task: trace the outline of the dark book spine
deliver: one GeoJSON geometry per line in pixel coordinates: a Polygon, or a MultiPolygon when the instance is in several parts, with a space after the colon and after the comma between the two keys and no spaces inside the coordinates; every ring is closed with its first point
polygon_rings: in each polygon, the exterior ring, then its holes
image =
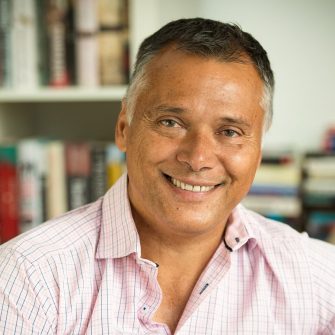
{"type": "Polygon", "coordinates": [[[106,150],[105,145],[101,144],[96,145],[94,144],[92,145],[91,158],[92,169],[91,176],[91,188],[90,201],[94,201],[100,197],[103,196],[107,189],[106,161],[106,150]]]}
{"type": "Polygon", "coordinates": [[[10,0],[0,0],[0,87],[8,86],[10,81],[9,74],[10,51],[9,47],[10,41],[10,21],[11,11],[10,0]]]}
{"type": "Polygon", "coordinates": [[[71,210],[78,207],[88,203],[90,200],[89,196],[90,192],[89,188],[90,186],[91,163],[90,156],[90,146],[86,143],[66,143],[65,149],[66,169],[67,186],[68,198],[68,208],[71,210]]]}
{"type": "Polygon", "coordinates": [[[47,0],[47,23],[48,39],[49,61],[49,85],[55,87],[61,87],[70,85],[70,80],[66,60],[66,21],[65,23],[68,7],[67,2],[56,2],[51,0],[47,0]]]}

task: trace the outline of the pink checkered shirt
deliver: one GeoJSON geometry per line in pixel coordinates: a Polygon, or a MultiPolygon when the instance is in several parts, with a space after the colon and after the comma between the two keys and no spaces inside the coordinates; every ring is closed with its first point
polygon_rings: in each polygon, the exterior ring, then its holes
{"type": "MultiPolygon", "coordinates": [[[[162,298],[157,278],[158,267],[154,263],[141,258],[141,248],[137,231],[133,221],[127,196],[127,179],[124,175],[105,196],[94,203],[68,213],[16,238],[0,247],[0,334],[93,334],[171,334],[166,325],[155,323],[151,319],[162,298]]],[[[335,334],[335,247],[309,238],[304,234],[299,234],[283,224],[268,220],[239,206],[232,213],[222,242],[196,284],[176,330],[176,334],[258,334],[335,334]]]]}

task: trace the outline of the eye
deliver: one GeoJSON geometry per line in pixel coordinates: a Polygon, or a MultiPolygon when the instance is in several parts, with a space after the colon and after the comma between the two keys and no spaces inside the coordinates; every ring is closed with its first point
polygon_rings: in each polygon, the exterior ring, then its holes
{"type": "Polygon", "coordinates": [[[160,120],[159,123],[165,127],[172,128],[179,127],[179,125],[175,120],[169,119],[163,119],[165,120],[160,120]]]}
{"type": "Polygon", "coordinates": [[[230,138],[241,136],[240,135],[237,131],[230,129],[226,129],[221,132],[227,137],[231,137],[230,138]]]}

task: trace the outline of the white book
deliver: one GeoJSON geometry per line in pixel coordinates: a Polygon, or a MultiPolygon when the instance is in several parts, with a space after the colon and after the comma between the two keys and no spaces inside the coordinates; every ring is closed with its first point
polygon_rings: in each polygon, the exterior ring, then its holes
{"type": "Polygon", "coordinates": [[[48,173],[47,174],[47,188],[46,192],[47,196],[47,216],[49,219],[55,217],[64,213],[67,211],[67,202],[66,179],[65,165],[64,142],[57,140],[53,140],[55,141],[50,141],[47,145],[48,173]]]}
{"type": "Polygon", "coordinates": [[[252,195],[248,195],[243,199],[242,203],[249,209],[264,215],[275,214],[284,216],[289,217],[298,217],[301,213],[302,207],[300,199],[298,197],[286,196],[274,196],[252,195]]]}
{"type": "Polygon", "coordinates": [[[85,35],[76,37],[76,62],[77,82],[79,86],[90,87],[96,87],[100,85],[99,72],[98,45],[97,35],[85,35]]]}
{"type": "Polygon", "coordinates": [[[98,0],[76,0],[75,3],[75,26],[77,33],[88,34],[97,32],[99,27],[98,20],[98,0]]]}
{"type": "Polygon", "coordinates": [[[11,85],[16,89],[35,89],[38,85],[38,63],[37,40],[37,25],[35,5],[35,0],[12,0],[12,23],[10,31],[11,41],[11,58],[12,58],[10,71],[11,75],[11,85]]]}
{"type": "Polygon", "coordinates": [[[45,151],[45,146],[44,142],[38,139],[24,139],[19,142],[18,147],[19,186],[20,192],[20,229],[22,233],[42,223],[45,219],[45,200],[44,195],[46,172],[47,171],[45,151]]]}

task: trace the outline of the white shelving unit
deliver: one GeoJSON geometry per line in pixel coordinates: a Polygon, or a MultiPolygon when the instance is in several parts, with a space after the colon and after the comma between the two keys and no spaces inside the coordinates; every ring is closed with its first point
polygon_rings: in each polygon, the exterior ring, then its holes
{"type": "MultiPolygon", "coordinates": [[[[116,86],[93,89],[73,87],[62,89],[43,88],[31,91],[0,90],[0,141],[7,138],[17,138],[31,136],[41,136],[61,138],[114,140],[114,127],[120,108],[122,98],[126,91],[126,86],[116,86]]],[[[161,0],[129,0],[130,63],[133,64],[137,50],[142,40],[168,21],[177,18],[196,15],[196,7],[193,0],[186,0],[182,3],[178,0],[172,0],[168,2],[161,0]]]]}
{"type": "Polygon", "coordinates": [[[118,86],[109,87],[89,88],[72,87],[64,88],[42,88],[30,91],[16,90],[4,89],[0,91],[0,103],[35,102],[62,102],[69,101],[67,102],[82,101],[120,101],[126,93],[126,86],[118,86]]]}
{"type": "MultiPolygon", "coordinates": [[[[0,140],[34,136],[78,139],[90,139],[113,140],[115,122],[120,109],[120,103],[126,91],[126,86],[115,86],[111,87],[87,88],[76,87],[60,88],[40,88],[32,90],[22,90],[0,89],[0,140]]],[[[131,62],[133,62],[135,50],[142,39],[157,27],[147,23],[143,28],[138,18],[142,11],[150,13],[154,18],[158,9],[154,0],[130,0],[129,9],[131,62]]]]}

